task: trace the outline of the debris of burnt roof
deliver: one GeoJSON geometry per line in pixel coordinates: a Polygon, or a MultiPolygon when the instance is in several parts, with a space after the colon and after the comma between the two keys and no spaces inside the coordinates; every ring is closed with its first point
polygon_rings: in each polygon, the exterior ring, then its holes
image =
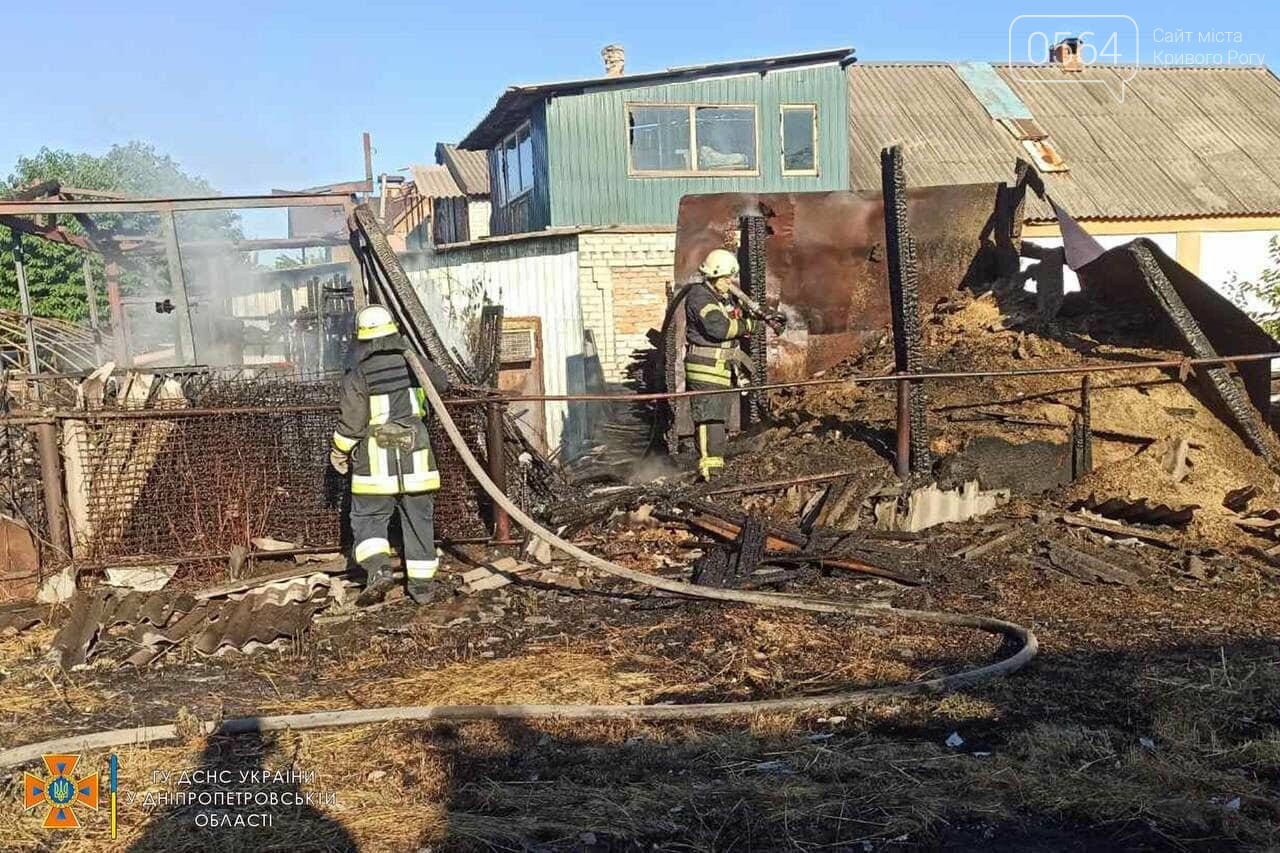
{"type": "Polygon", "coordinates": [[[315,613],[334,602],[339,604],[344,598],[344,582],[320,571],[303,576],[264,584],[256,589],[220,598],[167,591],[145,593],[104,586],[78,593],[71,602],[70,613],[52,641],[52,659],[66,671],[86,664],[114,638],[128,636],[127,650],[131,652],[124,660],[136,666],[148,665],[169,649],[190,640],[193,651],[207,656],[227,649],[249,652],[280,639],[298,636],[308,628],[315,613]]]}

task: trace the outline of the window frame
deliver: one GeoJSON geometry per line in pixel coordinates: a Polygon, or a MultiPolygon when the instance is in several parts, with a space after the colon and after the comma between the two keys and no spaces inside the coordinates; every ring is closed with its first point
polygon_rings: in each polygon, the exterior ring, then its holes
{"type": "MultiPolygon", "coordinates": [[[[503,137],[496,146],[499,207],[505,207],[531,193],[537,182],[536,172],[533,161],[533,138],[531,120],[527,120],[503,137]],[[521,133],[527,131],[529,140],[530,162],[530,184],[515,195],[511,195],[507,180],[508,173],[506,159],[507,145],[514,137],[515,141],[515,150],[518,158],[520,142],[519,137],[521,133]]],[[[517,161],[517,175],[521,166],[517,161]]]]}
{"type": "Polygon", "coordinates": [[[761,138],[759,122],[759,109],[757,104],[706,102],[638,102],[626,101],[624,105],[624,117],[623,130],[627,164],[627,176],[631,178],[670,178],[759,177],[761,173],[761,138]],[[689,140],[693,166],[687,170],[641,170],[636,168],[633,161],[631,140],[632,114],[633,109],[674,109],[686,107],[689,117],[689,140]],[[753,169],[717,170],[697,170],[697,131],[696,112],[698,108],[721,109],[750,109],[752,113],[754,152],[753,169]]]}
{"type": "Polygon", "coordinates": [[[779,163],[782,176],[787,177],[820,177],[821,164],[819,154],[819,112],[817,103],[786,103],[779,106],[779,163]],[[812,117],[812,133],[813,169],[787,169],[786,164],[786,151],[785,120],[787,111],[808,111],[812,117]]]}

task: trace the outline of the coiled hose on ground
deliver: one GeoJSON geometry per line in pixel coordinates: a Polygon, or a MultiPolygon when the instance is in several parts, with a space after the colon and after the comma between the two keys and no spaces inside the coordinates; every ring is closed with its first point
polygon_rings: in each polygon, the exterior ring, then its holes
{"type": "MultiPolygon", "coordinates": [[[[489,496],[525,530],[593,569],[642,585],[680,595],[774,608],[849,614],[873,618],[894,617],[922,623],[970,628],[1005,637],[1018,651],[994,663],[950,675],[896,685],[840,691],[797,698],[676,705],[552,705],[528,704],[388,707],[240,718],[202,723],[203,733],[228,735],[287,729],[297,730],[401,721],[476,721],[506,719],[655,720],[693,720],[757,714],[814,711],[839,706],[858,706],[889,698],[946,692],[1017,671],[1036,655],[1039,646],[1033,633],[1022,625],[990,617],[942,612],[869,607],[788,595],[706,587],[632,570],[592,555],[541,526],[504,495],[471,452],[416,354],[408,351],[407,358],[426,394],[430,405],[464,463],[489,496]]],[[[38,760],[42,754],[77,752],[168,740],[180,736],[176,725],[134,727],[57,739],[0,751],[0,767],[11,767],[38,760]]]]}

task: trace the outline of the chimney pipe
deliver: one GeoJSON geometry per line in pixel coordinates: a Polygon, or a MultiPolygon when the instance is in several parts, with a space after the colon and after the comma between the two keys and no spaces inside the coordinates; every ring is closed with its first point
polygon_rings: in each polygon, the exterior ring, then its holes
{"type": "Polygon", "coordinates": [[[623,75],[625,62],[625,52],[622,46],[618,44],[609,44],[602,49],[601,54],[604,63],[605,77],[619,77],[623,75]]]}
{"type": "Polygon", "coordinates": [[[1062,72],[1082,72],[1084,67],[1080,57],[1080,47],[1083,43],[1083,39],[1076,37],[1068,37],[1053,46],[1050,55],[1051,62],[1060,64],[1062,72]]]}

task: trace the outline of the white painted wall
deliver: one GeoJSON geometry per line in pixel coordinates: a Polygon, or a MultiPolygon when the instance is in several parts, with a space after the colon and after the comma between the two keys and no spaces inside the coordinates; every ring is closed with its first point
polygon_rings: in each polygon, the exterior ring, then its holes
{"type": "MultiPolygon", "coordinates": [[[[1114,248],[1139,237],[1144,237],[1152,241],[1170,258],[1177,259],[1177,235],[1172,233],[1135,233],[1124,235],[1094,235],[1094,237],[1104,249],[1114,248]]],[[[1064,267],[1063,275],[1065,292],[1071,292],[1080,290],[1078,278],[1070,268],[1064,267]]],[[[1049,248],[1061,247],[1064,241],[1057,236],[1026,237],[1035,244],[1049,248]]],[[[1024,271],[1030,266],[1038,262],[1033,259],[1023,258],[1020,265],[1024,271]]],[[[1034,291],[1034,282],[1028,282],[1027,289],[1034,291]]],[[[1081,223],[1087,230],[1089,224],[1081,223]]]]}
{"type": "MultiPolygon", "coordinates": [[[[579,298],[577,236],[571,235],[472,246],[441,252],[408,254],[403,259],[410,278],[424,306],[448,345],[467,353],[464,329],[466,315],[478,311],[484,300],[502,305],[507,316],[536,316],[541,318],[543,345],[543,381],[546,394],[578,393],[585,390],[583,323],[579,298]]],[[[576,435],[566,435],[570,417],[570,406],[563,402],[546,402],[547,448],[556,449],[564,438],[576,444],[576,435]]]]}
{"type": "Polygon", "coordinates": [[[1240,280],[1255,280],[1264,269],[1273,266],[1280,266],[1271,257],[1269,248],[1271,239],[1280,239],[1280,231],[1241,231],[1237,232],[1204,232],[1201,237],[1200,263],[1199,276],[1207,283],[1227,295],[1226,284],[1234,277],[1240,280]]]}

